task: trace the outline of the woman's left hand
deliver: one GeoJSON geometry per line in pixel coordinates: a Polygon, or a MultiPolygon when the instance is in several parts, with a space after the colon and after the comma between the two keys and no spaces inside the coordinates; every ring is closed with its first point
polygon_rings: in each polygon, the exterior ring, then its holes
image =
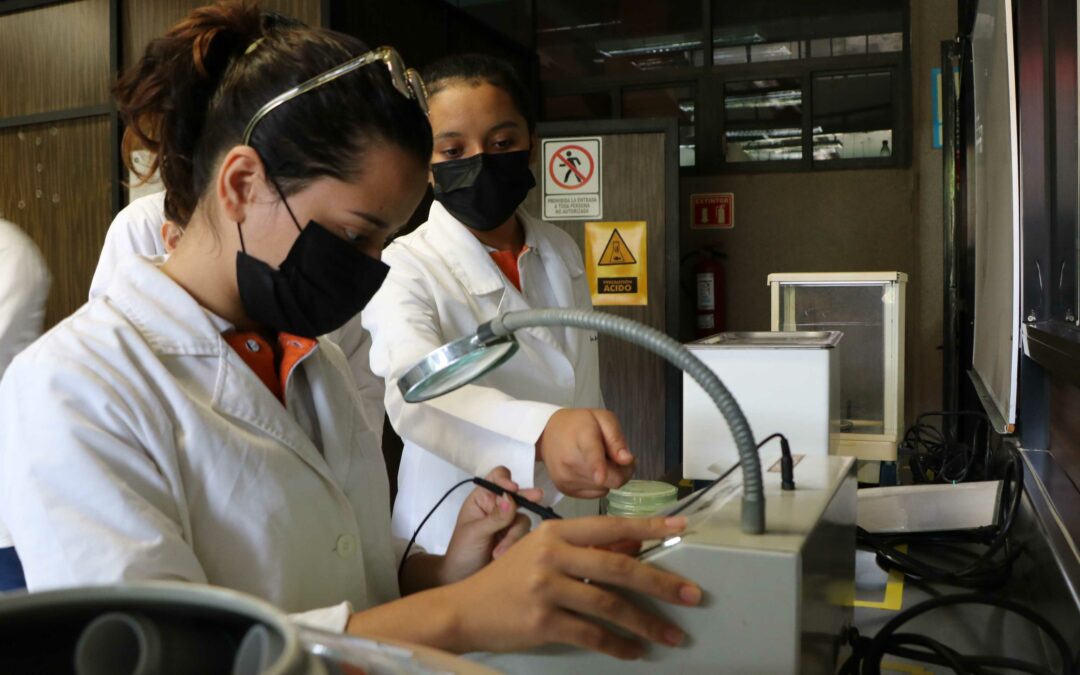
{"type": "MultiPolygon", "coordinates": [[[[498,497],[484,488],[478,487],[471,492],[459,513],[456,526],[442,563],[439,577],[440,583],[447,584],[459,581],[473,574],[504,553],[517,541],[529,532],[531,524],[526,516],[518,512],[516,503],[507,496],[498,497]]],[[[544,493],[540,488],[521,489],[511,478],[510,470],[500,466],[488,473],[485,479],[532,501],[539,501],[544,493]]]]}

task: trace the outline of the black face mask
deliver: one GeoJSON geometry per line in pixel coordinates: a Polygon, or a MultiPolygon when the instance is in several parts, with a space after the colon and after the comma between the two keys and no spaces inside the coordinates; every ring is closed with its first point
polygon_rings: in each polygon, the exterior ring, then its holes
{"type": "Polygon", "coordinates": [[[315,338],[341,327],[364,308],[382,284],[390,268],[386,264],[360,252],[313,220],[302,231],[279,268],[275,270],[266,263],[246,254],[241,231],[242,251],[237,253],[237,276],[241,303],[249,318],[264,327],[309,338],[315,338]]]}
{"type": "Polygon", "coordinates": [[[434,182],[434,196],[453,216],[472,229],[480,231],[491,231],[506,222],[536,184],[529,167],[529,150],[492,154],[482,153],[466,158],[436,163],[431,166],[434,182]]]}

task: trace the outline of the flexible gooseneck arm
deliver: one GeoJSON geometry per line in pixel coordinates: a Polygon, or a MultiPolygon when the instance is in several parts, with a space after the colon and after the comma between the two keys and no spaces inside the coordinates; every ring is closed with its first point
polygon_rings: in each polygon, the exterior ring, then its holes
{"type": "Polygon", "coordinates": [[[632,320],[604,313],[573,309],[539,309],[508,313],[498,316],[478,331],[490,330],[495,336],[507,336],[520,329],[541,326],[565,326],[596,331],[634,344],[658,355],[693,378],[713,400],[724,417],[733,435],[740,459],[744,483],[744,493],[742,499],[741,524],[743,532],[750,534],[763,534],[765,527],[765,503],[760,462],[751,430],[745,416],[732,395],[716,375],[699,359],[677,341],[659,331],[632,320]]]}

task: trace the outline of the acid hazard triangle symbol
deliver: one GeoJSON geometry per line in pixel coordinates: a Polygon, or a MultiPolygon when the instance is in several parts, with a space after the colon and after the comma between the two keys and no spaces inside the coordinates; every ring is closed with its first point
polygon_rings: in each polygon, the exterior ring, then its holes
{"type": "Polygon", "coordinates": [[[617,229],[614,229],[610,238],[606,245],[598,263],[599,266],[613,265],[635,264],[637,261],[627,246],[625,241],[620,234],[617,229]]]}

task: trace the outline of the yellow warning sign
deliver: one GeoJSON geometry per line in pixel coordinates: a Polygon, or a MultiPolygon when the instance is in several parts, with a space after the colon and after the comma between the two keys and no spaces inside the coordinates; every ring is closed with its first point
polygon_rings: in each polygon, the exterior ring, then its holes
{"type": "Polygon", "coordinates": [[[636,259],[630,251],[625,241],[617,229],[614,229],[600,258],[598,264],[601,266],[631,264],[636,263],[636,259]]]}
{"type": "Polygon", "coordinates": [[[623,222],[585,222],[585,255],[587,272],[594,306],[613,305],[648,305],[647,253],[647,230],[645,221],[627,221],[623,222]]]}

